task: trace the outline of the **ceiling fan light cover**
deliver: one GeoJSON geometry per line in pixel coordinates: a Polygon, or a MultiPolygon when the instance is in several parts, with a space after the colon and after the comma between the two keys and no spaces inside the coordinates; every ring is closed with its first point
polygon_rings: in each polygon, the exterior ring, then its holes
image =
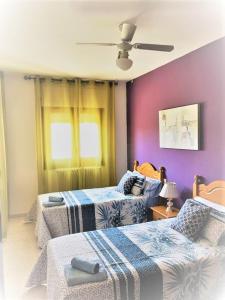
{"type": "Polygon", "coordinates": [[[131,67],[133,63],[133,61],[131,59],[127,58],[119,57],[121,58],[117,58],[116,63],[119,68],[125,71],[131,68],[131,67]]]}

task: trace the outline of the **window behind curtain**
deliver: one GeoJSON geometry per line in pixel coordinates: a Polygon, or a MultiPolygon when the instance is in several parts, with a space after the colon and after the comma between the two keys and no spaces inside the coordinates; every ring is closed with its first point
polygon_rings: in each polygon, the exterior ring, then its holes
{"type": "Polygon", "coordinates": [[[44,193],[77,189],[108,186],[115,184],[115,89],[114,83],[105,81],[100,83],[92,80],[86,81],[79,79],[72,80],[64,78],[58,80],[47,78],[35,78],[36,121],[37,160],[38,170],[38,193],[44,193]]]}
{"type": "Polygon", "coordinates": [[[81,166],[100,166],[102,163],[102,149],[101,126],[101,119],[102,109],[83,109],[79,114],[79,150],[80,162],[81,166]]]}
{"type": "Polygon", "coordinates": [[[44,169],[58,169],[100,166],[102,162],[101,120],[101,109],[86,109],[66,108],[59,108],[61,107],[54,108],[43,108],[43,119],[44,123],[43,130],[43,135],[44,139],[43,144],[44,159],[44,169]]]}

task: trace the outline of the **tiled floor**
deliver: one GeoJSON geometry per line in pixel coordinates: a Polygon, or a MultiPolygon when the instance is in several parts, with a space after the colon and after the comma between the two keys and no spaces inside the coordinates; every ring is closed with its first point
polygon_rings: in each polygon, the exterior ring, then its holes
{"type": "Polygon", "coordinates": [[[28,300],[42,300],[46,299],[46,288],[44,287],[35,288],[30,290],[25,289],[25,284],[31,270],[38,256],[40,251],[37,247],[34,232],[34,223],[24,223],[23,218],[19,217],[17,218],[11,218],[9,221],[7,238],[3,242],[3,253],[4,287],[5,300],[15,300],[19,299],[28,300]]]}

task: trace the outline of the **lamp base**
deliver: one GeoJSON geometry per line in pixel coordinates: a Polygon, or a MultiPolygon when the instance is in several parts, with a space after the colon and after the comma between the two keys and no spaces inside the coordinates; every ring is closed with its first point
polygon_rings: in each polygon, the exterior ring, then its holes
{"type": "Polygon", "coordinates": [[[167,205],[166,212],[169,213],[173,211],[173,204],[172,199],[168,199],[167,205]]]}

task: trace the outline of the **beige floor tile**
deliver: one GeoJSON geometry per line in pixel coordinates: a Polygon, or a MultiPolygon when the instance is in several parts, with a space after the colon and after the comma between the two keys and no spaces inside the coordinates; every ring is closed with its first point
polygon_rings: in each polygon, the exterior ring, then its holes
{"type": "Polygon", "coordinates": [[[34,232],[34,223],[25,223],[22,217],[18,217],[16,218],[11,218],[9,221],[7,238],[3,242],[3,264],[4,284],[5,300],[15,300],[19,299],[28,300],[42,300],[46,299],[46,286],[37,287],[29,290],[25,289],[25,284],[31,270],[33,266],[36,261],[40,251],[37,247],[34,232]]]}

